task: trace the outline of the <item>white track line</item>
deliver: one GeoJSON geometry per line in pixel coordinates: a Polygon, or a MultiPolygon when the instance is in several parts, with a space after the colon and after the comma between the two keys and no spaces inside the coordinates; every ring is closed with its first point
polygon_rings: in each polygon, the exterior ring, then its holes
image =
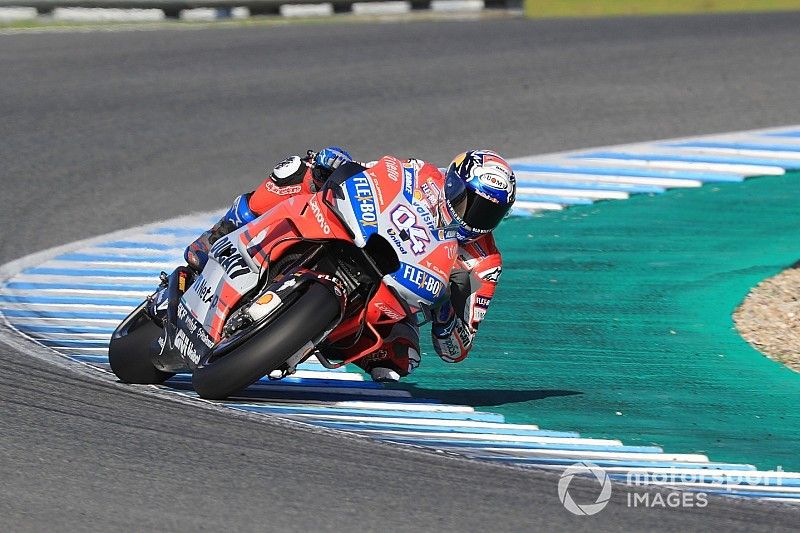
{"type": "Polygon", "coordinates": [[[583,175],[565,173],[530,171],[515,171],[518,181],[532,180],[537,181],[568,182],[572,181],[601,184],[605,183],[614,184],[651,186],[667,188],[702,187],[702,182],[698,180],[665,178],[631,177],[627,176],[583,175]]]}
{"type": "Polygon", "coordinates": [[[656,170],[662,169],[667,170],[680,170],[727,173],[762,176],[769,175],[785,175],[785,170],[781,167],[774,166],[718,163],[688,162],[651,160],[645,158],[639,159],[588,158],[575,159],[576,162],[584,162],[599,166],[605,166],[617,168],[621,165],[634,168],[642,168],[656,170]]]}
{"type": "Polygon", "coordinates": [[[582,189],[570,189],[546,188],[522,186],[517,189],[517,194],[545,195],[580,198],[597,200],[606,199],[611,199],[624,200],[629,198],[629,193],[620,191],[582,189]]]}
{"type": "Polygon", "coordinates": [[[357,433],[374,434],[384,437],[410,438],[424,440],[433,440],[437,439],[452,440],[503,442],[519,442],[545,444],[584,445],[591,445],[615,447],[623,445],[621,441],[613,439],[597,439],[574,437],[554,437],[519,435],[493,434],[466,433],[452,432],[427,432],[383,429],[379,430],[363,429],[357,429],[357,433]]]}
{"type": "Polygon", "coordinates": [[[413,419],[398,417],[362,416],[319,413],[288,413],[281,415],[294,418],[313,419],[336,422],[377,423],[396,424],[400,426],[406,425],[444,427],[464,427],[490,429],[498,429],[532,431],[541,431],[538,425],[522,424],[512,424],[508,423],[461,420],[431,419],[413,419]]]}
{"type": "Polygon", "coordinates": [[[556,203],[544,202],[539,202],[521,201],[515,201],[514,207],[517,209],[540,210],[561,210],[565,207],[560,204],[556,203]]]}
{"type": "Polygon", "coordinates": [[[525,448],[499,448],[487,447],[480,450],[474,450],[473,453],[478,454],[484,452],[488,452],[509,458],[528,458],[535,459],[544,457],[553,458],[573,459],[577,461],[582,459],[593,460],[615,460],[694,463],[702,464],[710,462],[708,457],[702,454],[660,453],[650,453],[598,451],[564,450],[541,450],[525,448]]]}

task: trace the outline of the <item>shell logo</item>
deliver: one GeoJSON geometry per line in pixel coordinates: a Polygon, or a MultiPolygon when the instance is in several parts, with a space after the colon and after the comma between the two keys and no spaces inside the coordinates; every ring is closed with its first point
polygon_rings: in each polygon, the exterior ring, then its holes
{"type": "Polygon", "coordinates": [[[274,296],[274,294],[270,292],[268,292],[258,299],[257,302],[258,304],[265,305],[269,303],[273,300],[274,296]]]}

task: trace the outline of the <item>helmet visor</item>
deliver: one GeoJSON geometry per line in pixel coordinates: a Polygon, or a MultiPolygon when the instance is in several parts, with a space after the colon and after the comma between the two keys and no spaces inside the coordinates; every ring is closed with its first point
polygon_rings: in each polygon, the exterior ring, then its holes
{"type": "Polygon", "coordinates": [[[454,213],[458,218],[462,218],[467,206],[468,200],[467,190],[465,184],[457,175],[449,171],[446,176],[445,191],[445,197],[454,213]]]}
{"type": "Polygon", "coordinates": [[[467,198],[466,207],[462,219],[464,223],[474,230],[483,233],[494,230],[500,223],[506,215],[510,208],[510,204],[502,204],[488,199],[471,190],[467,191],[467,198]]]}

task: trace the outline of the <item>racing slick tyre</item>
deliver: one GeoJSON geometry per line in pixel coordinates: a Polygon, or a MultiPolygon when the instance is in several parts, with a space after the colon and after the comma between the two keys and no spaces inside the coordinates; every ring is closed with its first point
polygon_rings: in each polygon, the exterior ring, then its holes
{"type": "Polygon", "coordinates": [[[175,374],[158,370],[152,363],[150,357],[151,346],[159,337],[162,333],[162,328],[152,321],[144,310],[145,303],[143,303],[121,323],[112,336],[109,348],[109,363],[114,374],[123,382],[137,384],[161,384],[175,374]]]}
{"type": "Polygon", "coordinates": [[[205,399],[221,400],[257,381],[261,377],[278,368],[310,341],[319,337],[339,315],[340,305],[336,296],[323,286],[314,282],[303,295],[273,321],[252,335],[249,340],[222,356],[196,368],[192,377],[193,386],[198,395],[205,399]]]}

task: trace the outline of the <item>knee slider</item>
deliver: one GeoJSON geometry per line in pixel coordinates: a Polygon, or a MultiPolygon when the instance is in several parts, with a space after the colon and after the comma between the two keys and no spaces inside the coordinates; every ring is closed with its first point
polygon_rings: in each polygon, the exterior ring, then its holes
{"type": "Polygon", "coordinates": [[[295,155],[287,158],[280,162],[273,170],[269,177],[277,186],[297,185],[302,183],[307,169],[307,166],[300,157],[295,155]]]}

